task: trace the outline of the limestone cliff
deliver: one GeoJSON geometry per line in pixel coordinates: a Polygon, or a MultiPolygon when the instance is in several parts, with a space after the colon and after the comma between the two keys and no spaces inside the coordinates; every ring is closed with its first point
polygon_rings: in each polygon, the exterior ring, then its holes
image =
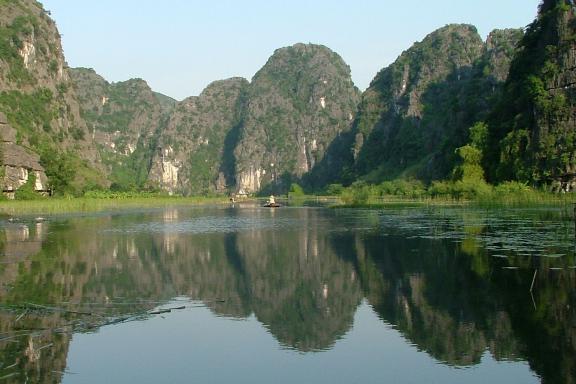
{"type": "MultiPolygon", "coordinates": [[[[529,28],[518,52],[516,47],[523,34],[521,30],[492,31],[485,43],[471,25],[449,25],[435,31],[400,55],[394,63],[380,71],[361,97],[351,80],[349,68],[339,55],[321,45],[298,44],[276,50],[250,82],[237,78],[212,83],[201,95],[179,102],[151,90],[144,80],[136,79],[111,84],[90,69],[67,69],[56,27],[40,3],[33,0],[0,1],[0,110],[16,133],[13,143],[38,156],[37,165],[45,170],[48,187],[60,193],[79,193],[102,185],[124,190],[159,188],[171,193],[198,194],[231,191],[245,193],[286,191],[294,180],[318,187],[337,181],[351,183],[359,178],[374,182],[399,177],[414,177],[428,181],[448,177],[456,162],[455,149],[468,143],[468,128],[480,119],[489,121],[490,138],[484,161],[490,180],[515,179],[540,183],[555,182],[566,191],[576,186],[575,141],[572,94],[574,59],[574,7],[570,0],[547,0],[542,3],[540,16],[529,28]],[[515,53],[511,78],[507,73],[515,53]]],[[[11,162],[24,153],[12,151],[11,162]]]]}
{"type": "Polygon", "coordinates": [[[557,190],[570,191],[576,190],[576,7],[572,0],[546,0],[541,3],[538,17],[527,29],[525,35],[521,41],[518,54],[513,60],[501,100],[488,120],[490,133],[485,166],[491,181],[517,180],[534,184],[553,184],[557,190]]]}
{"type": "Polygon", "coordinates": [[[4,112],[10,125],[17,131],[17,142],[29,148],[40,155],[40,161],[46,168],[50,181],[58,190],[73,190],[86,182],[99,183],[103,181],[94,169],[99,161],[99,156],[91,140],[84,122],[80,115],[75,93],[71,85],[68,71],[62,51],[59,34],[55,24],[46,13],[41,4],[33,0],[0,1],[0,111],[4,112]],[[64,164],[73,164],[78,172],[67,180],[52,178],[64,164]]]}
{"type": "Polygon", "coordinates": [[[44,168],[39,162],[39,156],[32,151],[17,144],[16,143],[16,130],[9,125],[5,115],[0,112],[0,149],[2,164],[1,168],[2,180],[0,181],[2,190],[10,198],[14,197],[13,192],[18,189],[29,181],[32,182],[31,175],[33,175],[34,185],[31,187],[38,192],[44,192],[49,189],[47,177],[44,168]]]}
{"type": "Polygon", "coordinates": [[[153,92],[144,80],[136,79],[115,83],[109,83],[92,69],[80,68],[75,68],[70,71],[81,107],[82,116],[87,123],[91,136],[99,150],[110,179],[115,188],[126,189],[142,187],[146,181],[150,166],[150,162],[155,146],[159,129],[163,126],[165,118],[170,111],[170,98],[166,96],[153,92]]]}
{"type": "Polygon", "coordinates": [[[197,194],[224,192],[235,185],[234,178],[234,161],[232,153],[243,112],[248,81],[242,78],[231,78],[231,79],[213,82],[197,97],[190,97],[178,103],[171,114],[168,122],[159,139],[148,178],[148,182],[172,193],[197,194]]]}
{"type": "MultiPolygon", "coordinates": [[[[344,159],[340,164],[342,177],[350,182],[360,176],[372,181],[400,177],[416,177],[428,180],[446,177],[451,170],[454,160],[454,149],[466,143],[468,127],[486,115],[506,76],[515,45],[522,33],[518,30],[493,31],[485,45],[474,27],[469,25],[449,25],[432,33],[400,55],[394,63],[380,71],[363,94],[358,113],[351,132],[347,136],[349,150],[343,152],[344,159]]],[[[334,148],[340,151],[347,146],[344,142],[334,148]]]]}
{"type": "Polygon", "coordinates": [[[249,88],[247,109],[238,144],[235,150],[237,190],[249,193],[259,191],[268,186],[272,190],[287,190],[291,179],[304,175],[322,159],[330,142],[349,126],[354,117],[359,94],[350,77],[350,70],[340,56],[324,46],[309,44],[298,44],[276,50],[262,69],[255,75],[249,88]]]}

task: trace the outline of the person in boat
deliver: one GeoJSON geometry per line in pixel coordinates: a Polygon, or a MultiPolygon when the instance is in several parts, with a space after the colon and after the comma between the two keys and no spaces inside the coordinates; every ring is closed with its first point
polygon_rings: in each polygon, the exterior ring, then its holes
{"type": "Polygon", "coordinates": [[[274,195],[270,195],[268,202],[268,205],[272,205],[276,204],[275,201],[274,195]]]}

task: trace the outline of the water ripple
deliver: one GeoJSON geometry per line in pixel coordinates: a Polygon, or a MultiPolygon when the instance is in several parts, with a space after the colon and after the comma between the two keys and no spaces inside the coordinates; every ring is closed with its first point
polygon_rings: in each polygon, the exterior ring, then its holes
{"type": "Polygon", "coordinates": [[[248,217],[232,217],[206,216],[179,221],[154,221],[134,224],[124,227],[119,227],[108,229],[105,232],[140,233],[168,233],[191,234],[220,233],[229,233],[242,231],[263,230],[293,229],[303,227],[300,220],[289,218],[270,218],[248,217]]]}

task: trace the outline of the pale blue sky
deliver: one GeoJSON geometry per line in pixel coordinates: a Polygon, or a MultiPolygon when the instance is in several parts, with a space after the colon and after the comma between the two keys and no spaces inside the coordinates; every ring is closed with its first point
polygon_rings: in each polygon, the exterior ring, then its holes
{"type": "Polygon", "coordinates": [[[450,23],[466,23],[475,25],[483,38],[494,28],[526,27],[535,17],[540,0],[437,0],[433,1],[375,0],[159,0],[41,0],[46,9],[50,10],[63,37],[64,54],[71,67],[91,67],[108,80],[114,82],[139,77],[147,81],[152,89],[180,100],[188,96],[197,95],[212,81],[237,76],[250,79],[265,63],[275,49],[299,42],[323,44],[340,54],[351,68],[354,83],[363,91],[378,71],[395,60],[399,54],[434,30],[450,23]]]}

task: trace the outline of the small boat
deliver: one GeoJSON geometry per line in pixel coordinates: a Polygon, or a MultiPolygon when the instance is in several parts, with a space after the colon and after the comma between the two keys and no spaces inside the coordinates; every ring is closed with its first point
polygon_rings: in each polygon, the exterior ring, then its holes
{"type": "Polygon", "coordinates": [[[282,206],[276,202],[275,199],[274,195],[271,195],[270,197],[264,206],[264,207],[275,208],[282,206]]]}

